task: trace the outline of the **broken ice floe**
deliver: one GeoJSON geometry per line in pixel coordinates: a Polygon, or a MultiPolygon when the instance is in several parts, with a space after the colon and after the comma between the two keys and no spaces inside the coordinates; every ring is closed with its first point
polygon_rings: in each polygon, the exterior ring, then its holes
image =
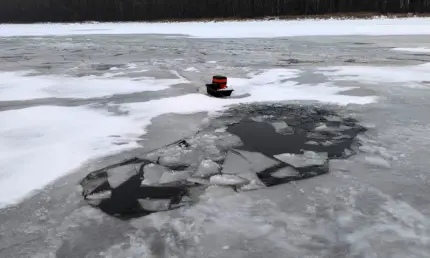
{"type": "Polygon", "coordinates": [[[277,178],[294,177],[300,176],[299,172],[295,169],[291,167],[284,167],[273,173],[271,173],[272,176],[277,178]]]}
{"type": "Polygon", "coordinates": [[[206,177],[214,175],[219,173],[220,171],[220,165],[211,160],[205,159],[207,160],[202,160],[198,168],[197,167],[197,172],[192,176],[194,177],[206,177]]]}
{"type": "MultiPolygon", "coordinates": [[[[330,111],[310,107],[277,105],[267,106],[248,106],[232,109],[222,117],[205,123],[206,129],[189,138],[181,140],[135,158],[92,172],[80,182],[81,192],[88,204],[99,208],[108,214],[125,218],[174,209],[193,204],[199,201],[206,201],[239,192],[256,190],[320,175],[328,172],[330,157],[344,158],[355,153],[351,146],[358,133],[364,130],[361,126],[356,125],[354,120],[345,119],[330,111]]],[[[374,165],[387,166],[382,160],[366,160],[374,165]]],[[[383,148],[369,150],[362,146],[362,150],[384,154],[383,148]]]]}
{"type": "Polygon", "coordinates": [[[249,181],[241,177],[236,175],[224,174],[222,175],[215,175],[210,178],[210,182],[211,184],[220,185],[227,185],[231,186],[236,185],[241,185],[249,183],[249,181]]]}
{"type": "Polygon", "coordinates": [[[274,157],[297,168],[298,167],[315,166],[322,165],[328,161],[328,153],[318,153],[311,151],[306,151],[302,154],[295,154],[287,153],[276,155],[274,157]]]}
{"type": "Polygon", "coordinates": [[[159,184],[161,178],[164,173],[168,173],[170,171],[165,167],[160,165],[154,164],[150,163],[152,164],[145,165],[143,168],[143,176],[144,180],[140,183],[143,185],[152,185],[159,184]]]}

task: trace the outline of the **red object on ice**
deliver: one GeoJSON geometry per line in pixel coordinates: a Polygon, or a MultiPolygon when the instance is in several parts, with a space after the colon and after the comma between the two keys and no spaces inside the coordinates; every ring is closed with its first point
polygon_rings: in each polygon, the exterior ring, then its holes
{"type": "Polygon", "coordinates": [[[226,76],[216,75],[214,76],[213,76],[212,80],[212,84],[216,84],[219,85],[218,89],[226,89],[227,87],[227,78],[226,76]]]}

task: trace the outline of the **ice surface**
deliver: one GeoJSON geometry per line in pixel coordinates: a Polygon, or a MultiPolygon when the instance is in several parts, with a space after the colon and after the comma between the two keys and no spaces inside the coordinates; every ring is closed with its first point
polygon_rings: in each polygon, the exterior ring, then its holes
{"type": "Polygon", "coordinates": [[[388,152],[388,151],[385,147],[368,145],[361,145],[360,147],[359,145],[359,150],[370,154],[375,154],[379,155],[385,159],[394,159],[394,156],[388,152]]]}
{"type": "MultiPolygon", "coordinates": [[[[137,147],[138,136],[145,133],[145,128],[151,123],[151,119],[161,114],[170,113],[189,114],[203,111],[210,112],[217,112],[225,109],[234,104],[272,101],[295,100],[313,100],[344,105],[351,103],[366,104],[375,102],[376,98],[372,96],[365,97],[337,95],[349,87],[336,87],[330,84],[300,85],[293,81],[288,81],[296,76],[300,71],[296,69],[270,69],[247,75],[247,79],[233,78],[229,81],[236,82],[235,87],[240,91],[249,93],[250,96],[239,99],[222,99],[212,98],[198,93],[137,103],[115,104],[109,104],[124,111],[128,111],[128,115],[117,116],[101,110],[96,111],[86,107],[57,107],[45,106],[0,112],[0,154],[0,206],[14,203],[34,190],[39,189],[59,177],[66,174],[87,160],[116,151],[137,147]],[[34,173],[34,167],[42,169],[44,173],[34,173]],[[113,145],[117,142],[126,143],[121,145],[113,145]],[[121,137],[109,137],[117,134],[121,137]]],[[[24,88],[39,84],[29,81],[25,86],[19,86],[25,76],[21,73],[17,78],[15,73],[11,80],[17,83],[2,89],[2,96],[12,96],[23,99],[43,97],[40,91],[24,88]]],[[[205,146],[207,152],[212,151],[214,156],[220,156],[219,150],[212,145],[216,140],[215,136],[208,137],[205,146]]],[[[78,96],[59,92],[49,96],[64,97],[78,96]]],[[[163,80],[154,80],[156,85],[166,85],[163,80]]],[[[80,85],[73,85],[67,90],[79,89],[80,85]]],[[[38,81],[38,76],[32,76],[31,80],[38,81]]],[[[42,77],[44,82],[48,78],[42,77]]],[[[136,82],[141,86],[142,82],[136,82]]],[[[84,96],[96,96],[90,94],[84,96]]],[[[48,82],[53,78],[49,77],[48,82]]]]}
{"type": "Polygon", "coordinates": [[[304,151],[304,153],[302,154],[296,154],[286,153],[282,154],[274,155],[274,157],[294,167],[302,167],[318,165],[322,165],[326,162],[328,158],[328,154],[326,152],[322,153],[319,153],[311,151],[304,151]]]}
{"type": "Polygon", "coordinates": [[[414,48],[393,48],[390,50],[397,51],[409,52],[424,53],[430,53],[430,48],[422,47],[416,47],[414,48]]]}
{"type": "Polygon", "coordinates": [[[366,163],[372,166],[377,167],[387,168],[391,168],[391,167],[390,163],[386,160],[378,156],[366,156],[364,160],[365,160],[366,163]]]}
{"type": "Polygon", "coordinates": [[[26,25],[4,24],[0,25],[0,36],[4,37],[19,36],[73,35],[104,34],[180,34],[203,38],[265,38],[289,36],[328,35],[415,35],[419,34],[426,35],[430,34],[430,19],[426,18],[398,18],[394,19],[384,18],[376,18],[374,19],[362,19],[346,20],[326,19],[288,20],[254,21],[199,22],[165,23],[145,23],[141,22],[113,23],[94,23],[36,24],[26,25]]]}
{"type": "MultiPolygon", "coordinates": [[[[346,105],[351,103],[360,104],[367,104],[375,102],[377,98],[373,96],[349,96],[337,94],[350,89],[349,87],[338,87],[325,83],[314,85],[299,85],[293,81],[287,81],[283,82],[279,81],[274,82],[270,82],[271,77],[274,72],[269,70],[266,74],[265,78],[269,80],[269,84],[235,85],[235,89],[248,93],[250,96],[238,99],[227,99],[209,98],[205,95],[196,93],[150,101],[141,103],[130,103],[118,105],[122,110],[129,111],[131,115],[135,117],[134,119],[146,119],[165,113],[178,113],[185,114],[208,111],[213,112],[225,109],[234,104],[239,104],[254,103],[272,101],[297,100],[313,100],[342,105],[346,105]]],[[[288,68],[283,71],[289,73],[288,68]]]]}
{"type": "Polygon", "coordinates": [[[37,99],[44,98],[90,98],[111,96],[115,94],[125,94],[137,92],[152,91],[157,91],[165,89],[172,85],[187,82],[184,78],[172,79],[139,78],[139,80],[128,78],[107,78],[92,76],[80,77],[45,75],[30,75],[32,71],[21,71],[19,72],[0,72],[0,101],[15,100],[37,99]]]}
{"type": "Polygon", "coordinates": [[[194,177],[205,177],[214,175],[220,172],[220,165],[211,160],[203,160],[200,164],[196,172],[193,176],[194,177]]]}
{"type": "Polygon", "coordinates": [[[34,190],[40,189],[59,177],[69,173],[87,160],[101,156],[136,147],[137,136],[133,137],[132,133],[141,130],[134,122],[123,116],[116,116],[101,110],[95,110],[84,107],[63,107],[42,106],[25,109],[13,110],[0,112],[0,206],[9,205],[21,200],[34,190]],[[112,135],[126,135],[128,139],[108,137],[112,135]],[[119,139],[129,143],[121,145],[112,144],[119,139]]]}
{"type": "Polygon", "coordinates": [[[208,201],[215,201],[220,198],[226,196],[230,196],[233,194],[235,194],[235,191],[229,186],[215,185],[211,185],[211,186],[207,188],[203,194],[199,196],[200,201],[201,200],[208,201]]]}
{"type": "Polygon", "coordinates": [[[233,185],[237,185],[246,184],[250,182],[248,180],[237,175],[224,174],[222,175],[215,175],[210,178],[210,184],[221,185],[229,185],[229,186],[233,185]]]}
{"type": "Polygon", "coordinates": [[[128,164],[130,165],[121,166],[108,170],[107,175],[108,173],[108,179],[109,185],[113,188],[115,188],[119,186],[130,178],[138,173],[138,171],[136,167],[136,164],[128,164]]]}
{"type": "Polygon", "coordinates": [[[425,64],[406,66],[381,66],[377,67],[373,66],[343,66],[327,67],[319,69],[319,72],[326,76],[339,81],[344,80],[348,80],[371,83],[376,83],[385,82],[379,87],[396,86],[415,88],[426,88],[420,83],[423,81],[430,81],[430,63],[425,63],[425,64]],[[393,84],[385,84],[390,81],[393,84]]]}

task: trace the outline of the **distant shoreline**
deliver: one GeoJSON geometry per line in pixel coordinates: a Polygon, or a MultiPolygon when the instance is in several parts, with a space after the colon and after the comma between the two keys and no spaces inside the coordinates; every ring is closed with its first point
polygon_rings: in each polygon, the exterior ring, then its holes
{"type": "Polygon", "coordinates": [[[257,21],[280,20],[328,20],[332,19],[339,20],[349,20],[372,19],[385,19],[408,18],[421,18],[430,17],[430,13],[419,13],[415,14],[411,13],[398,13],[386,14],[367,12],[361,12],[357,13],[335,13],[319,15],[294,15],[272,16],[268,16],[249,18],[228,17],[224,18],[209,18],[191,19],[187,18],[179,19],[168,19],[146,20],[131,20],[123,21],[125,20],[111,21],[94,20],[72,21],[58,21],[46,22],[42,21],[38,22],[8,22],[0,23],[0,25],[5,24],[74,24],[97,23],[176,23],[199,22],[223,22],[230,21],[228,22],[257,21]]]}

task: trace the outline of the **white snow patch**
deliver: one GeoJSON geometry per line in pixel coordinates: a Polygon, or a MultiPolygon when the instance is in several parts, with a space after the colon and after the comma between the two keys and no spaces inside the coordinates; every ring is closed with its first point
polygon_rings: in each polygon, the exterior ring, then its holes
{"type": "Polygon", "coordinates": [[[197,68],[193,67],[189,67],[185,69],[184,70],[184,71],[191,72],[199,72],[199,70],[197,68]]]}
{"type": "Polygon", "coordinates": [[[21,36],[75,35],[86,35],[101,34],[105,35],[120,34],[168,34],[173,35],[178,33],[192,37],[207,38],[265,38],[291,36],[346,35],[426,35],[430,34],[430,18],[397,18],[393,19],[385,18],[376,18],[374,19],[360,19],[348,20],[326,19],[285,20],[247,21],[205,22],[161,23],[130,22],[124,23],[68,23],[60,24],[56,23],[48,24],[4,24],[0,25],[0,36],[4,37],[21,36]]]}
{"type": "Polygon", "coordinates": [[[83,98],[104,97],[111,96],[115,94],[124,94],[138,92],[153,91],[157,91],[169,88],[172,85],[188,82],[182,78],[174,79],[136,78],[114,78],[107,76],[98,77],[94,76],[79,77],[48,75],[31,75],[32,71],[20,71],[18,72],[0,72],[0,101],[20,100],[46,98],[83,98]]]}
{"type": "Polygon", "coordinates": [[[377,67],[373,66],[340,66],[320,68],[318,72],[336,81],[356,81],[376,84],[383,86],[383,85],[394,86],[399,86],[413,88],[425,88],[427,87],[421,84],[422,81],[430,81],[430,63],[425,63],[425,64],[406,66],[381,66],[377,67]],[[381,82],[390,82],[394,84],[378,84],[381,82]]]}
{"type": "Polygon", "coordinates": [[[416,47],[414,48],[393,48],[390,50],[397,51],[408,52],[425,53],[430,53],[430,48],[422,47],[416,47]]]}
{"type": "Polygon", "coordinates": [[[63,107],[41,106],[0,112],[0,207],[12,204],[26,197],[31,192],[42,188],[53,181],[77,168],[84,162],[90,159],[128,149],[136,147],[139,134],[131,134],[142,131],[134,122],[123,116],[116,116],[104,111],[91,109],[84,107],[63,107]],[[130,143],[122,145],[112,144],[119,139],[130,143]],[[129,137],[128,139],[108,137],[112,135],[121,135],[129,137]]]}
{"type": "Polygon", "coordinates": [[[187,113],[219,111],[229,107],[230,105],[272,101],[303,100],[313,100],[343,105],[352,104],[367,104],[375,102],[377,98],[373,96],[355,96],[337,95],[352,88],[346,87],[336,87],[326,83],[311,85],[299,85],[293,81],[284,81],[296,74],[298,70],[288,69],[273,69],[263,71],[259,74],[249,79],[230,78],[229,80],[234,90],[240,93],[247,93],[251,96],[236,99],[232,98],[227,99],[209,98],[205,95],[197,93],[139,103],[130,103],[118,105],[122,110],[129,111],[135,120],[146,121],[149,123],[149,119],[164,113],[176,113],[187,114],[187,113]]]}

